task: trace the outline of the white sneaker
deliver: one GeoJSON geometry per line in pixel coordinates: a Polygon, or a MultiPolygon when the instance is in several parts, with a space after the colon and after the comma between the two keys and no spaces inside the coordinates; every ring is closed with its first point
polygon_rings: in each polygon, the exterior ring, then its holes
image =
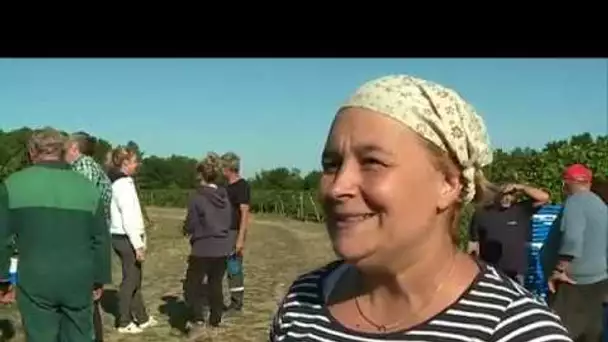
{"type": "Polygon", "coordinates": [[[158,324],[158,322],[154,317],[150,316],[147,322],[140,324],[139,323],[139,328],[142,329],[144,329],[157,326],[158,324]]]}
{"type": "Polygon", "coordinates": [[[130,324],[125,327],[121,327],[117,328],[117,330],[119,333],[126,334],[138,334],[143,332],[143,329],[137,326],[135,323],[131,322],[130,324]]]}

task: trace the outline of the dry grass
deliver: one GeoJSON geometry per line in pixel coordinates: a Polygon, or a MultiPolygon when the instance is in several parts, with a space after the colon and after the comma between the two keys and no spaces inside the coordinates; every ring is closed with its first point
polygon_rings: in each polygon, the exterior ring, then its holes
{"type": "MultiPolygon", "coordinates": [[[[246,294],[244,312],[241,316],[226,319],[222,328],[212,334],[203,337],[198,341],[246,342],[251,341],[264,341],[267,337],[268,326],[277,303],[297,274],[328,262],[332,256],[324,231],[319,225],[296,222],[269,217],[256,217],[249,233],[245,259],[245,278],[246,294]]],[[[161,323],[158,327],[152,328],[140,335],[130,336],[120,336],[113,331],[115,305],[115,290],[120,280],[120,268],[116,259],[114,265],[114,285],[107,289],[104,297],[106,341],[181,341],[185,337],[181,331],[184,324],[184,307],[182,299],[182,279],[185,273],[185,262],[189,247],[187,241],[179,234],[184,211],[173,209],[150,208],[149,214],[158,225],[149,232],[149,253],[144,272],[144,296],[148,309],[161,323]]],[[[23,341],[18,313],[14,307],[0,307],[0,332],[11,341],[23,341]]]]}

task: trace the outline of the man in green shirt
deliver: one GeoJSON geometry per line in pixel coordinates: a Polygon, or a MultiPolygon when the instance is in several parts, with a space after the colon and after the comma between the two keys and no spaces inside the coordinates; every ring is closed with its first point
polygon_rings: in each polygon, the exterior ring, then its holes
{"type": "MultiPolygon", "coordinates": [[[[33,165],[11,175],[0,186],[0,279],[7,279],[12,251],[9,247],[14,236],[19,255],[19,278],[16,288],[17,301],[27,341],[32,342],[67,341],[90,341],[93,335],[92,322],[92,296],[99,297],[104,284],[111,284],[111,260],[110,237],[106,222],[105,209],[100,193],[90,181],[72,170],[63,160],[65,140],[61,133],[51,127],[34,132],[28,143],[28,152],[33,165]]],[[[0,289],[0,298],[5,298],[14,289],[5,283],[0,289]]]]}
{"type": "MultiPolygon", "coordinates": [[[[112,193],[110,180],[104,170],[92,157],[95,151],[96,139],[85,132],[76,132],[70,136],[66,145],[65,159],[71,166],[73,170],[82,174],[93,183],[100,192],[104,204],[105,212],[109,231],[110,213],[110,209],[112,193]]],[[[101,313],[100,302],[101,298],[94,298],[93,317],[93,321],[95,336],[95,342],[99,342],[103,341],[103,322],[101,313]]]]}

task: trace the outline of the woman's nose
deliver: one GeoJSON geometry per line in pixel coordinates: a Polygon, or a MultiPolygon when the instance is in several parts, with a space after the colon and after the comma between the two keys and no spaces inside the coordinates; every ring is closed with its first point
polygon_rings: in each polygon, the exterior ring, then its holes
{"type": "Polygon", "coordinates": [[[334,199],[338,199],[355,196],[358,191],[360,183],[360,174],[356,166],[353,165],[343,164],[342,168],[336,173],[330,186],[330,194],[334,199]]]}

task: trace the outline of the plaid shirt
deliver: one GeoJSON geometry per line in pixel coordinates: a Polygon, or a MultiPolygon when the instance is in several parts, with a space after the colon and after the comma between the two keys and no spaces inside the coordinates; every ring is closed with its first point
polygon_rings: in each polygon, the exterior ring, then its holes
{"type": "Polygon", "coordinates": [[[107,175],[100,165],[91,157],[83,155],[72,163],[72,169],[84,175],[88,179],[93,182],[96,187],[100,190],[102,198],[105,204],[106,219],[110,220],[110,209],[112,192],[111,187],[111,183],[107,175]]]}

